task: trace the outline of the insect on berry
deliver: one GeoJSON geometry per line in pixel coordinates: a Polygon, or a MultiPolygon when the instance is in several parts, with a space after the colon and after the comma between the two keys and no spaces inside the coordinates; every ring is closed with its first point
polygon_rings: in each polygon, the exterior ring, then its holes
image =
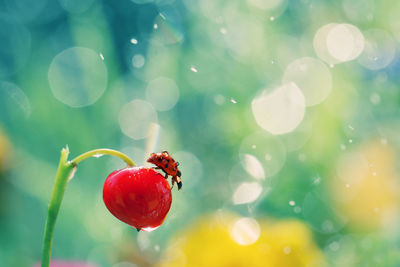
{"type": "Polygon", "coordinates": [[[108,210],[116,217],[120,220],[134,227],[138,230],[150,231],[159,227],[163,222],[169,211],[171,205],[172,197],[170,185],[163,175],[151,168],[137,167],[131,167],[112,172],[107,178],[103,187],[103,200],[108,210]]]}
{"type": "Polygon", "coordinates": [[[151,163],[155,165],[154,169],[161,169],[165,174],[165,179],[167,179],[168,175],[172,176],[172,187],[173,189],[175,183],[177,183],[179,191],[182,188],[181,173],[179,169],[178,170],[179,162],[177,162],[169,155],[168,151],[164,151],[160,153],[152,153],[148,159],[147,162],[151,163]]]}

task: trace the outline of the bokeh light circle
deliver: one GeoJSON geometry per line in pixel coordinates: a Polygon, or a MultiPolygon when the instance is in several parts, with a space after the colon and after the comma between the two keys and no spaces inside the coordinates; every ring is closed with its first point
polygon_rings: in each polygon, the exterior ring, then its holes
{"type": "Polygon", "coordinates": [[[364,32],[365,42],[365,47],[363,52],[359,58],[358,61],[361,65],[371,70],[376,70],[384,68],[390,64],[393,60],[395,56],[396,52],[396,42],[392,36],[387,32],[383,30],[379,29],[371,29],[364,32]]]}
{"type": "MultiPolygon", "coordinates": [[[[285,71],[283,75],[283,82],[287,84],[291,82],[298,86],[303,94],[305,99],[306,106],[311,106],[319,104],[327,98],[331,91],[332,85],[332,77],[329,69],[325,65],[325,64],[318,60],[313,58],[305,57],[296,60],[289,64],[285,71]]],[[[298,96],[300,102],[300,96],[298,96]]]]}
{"type": "Polygon", "coordinates": [[[107,85],[107,68],[98,53],[90,49],[81,47],[73,47],[63,51],[54,57],[50,66],[48,74],[48,78],[51,90],[55,97],[60,101],[67,105],[75,108],[87,106],[93,104],[101,97],[105,90],[107,85]]]}
{"type": "Polygon", "coordinates": [[[345,183],[351,186],[358,183],[362,181],[369,171],[368,161],[363,154],[356,152],[347,152],[342,155],[338,160],[337,167],[337,173],[340,179],[345,183]]]}
{"type": "Polygon", "coordinates": [[[233,240],[240,245],[250,245],[256,242],[259,238],[261,233],[261,229],[260,226],[256,220],[252,218],[240,218],[234,222],[230,230],[230,235],[233,240]]]}
{"type": "Polygon", "coordinates": [[[160,10],[160,14],[155,17],[153,29],[154,29],[152,38],[151,39],[151,43],[155,45],[170,45],[179,43],[183,41],[185,33],[184,34],[184,29],[181,12],[170,6],[165,6],[160,10]]]}
{"type": "Polygon", "coordinates": [[[335,58],[341,62],[349,61],[356,59],[360,55],[364,48],[364,37],[359,29],[353,25],[349,24],[338,24],[331,29],[328,34],[326,40],[328,52],[335,58]]]}
{"type": "Polygon", "coordinates": [[[397,2],[395,5],[391,6],[389,10],[387,10],[387,19],[387,23],[389,26],[391,31],[398,42],[400,42],[400,20],[398,19],[400,10],[400,2],[397,2]]]}
{"type": "Polygon", "coordinates": [[[265,12],[265,16],[269,18],[272,22],[274,20],[278,17],[283,14],[283,13],[286,9],[288,5],[288,0],[246,0],[249,5],[259,9],[265,12]]]}
{"type": "Polygon", "coordinates": [[[286,150],[284,144],[275,136],[262,132],[257,132],[246,137],[242,142],[239,151],[239,156],[241,160],[241,164],[248,174],[254,179],[260,181],[265,180],[268,184],[268,182],[265,178],[273,176],[279,172],[285,163],[286,157],[286,150]]]}
{"type": "Polygon", "coordinates": [[[10,118],[16,121],[23,119],[27,119],[31,113],[31,105],[29,100],[25,93],[16,85],[13,83],[2,81],[4,82],[0,82],[0,111],[1,115],[5,115],[8,118],[10,118]]]}
{"type": "Polygon", "coordinates": [[[143,67],[145,63],[145,59],[143,55],[139,54],[137,54],[132,57],[132,66],[136,68],[141,68],[143,67]]]}
{"type": "Polygon", "coordinates": [[[185,151],[179,151],[175,153],[174,154],[173,156],[175,160],[176,160],[180,163],[179,168],[182,174],[182,178],[184,185],[185,189],[194,188],[200,181],[202,177],[203,173],[203,167],[201,161],[192,153],[185,151]],[[190,177],[189,179],[185,179],[185,177],[190,177]]]}
{"type": "Polygon", "coordinates": [[[327,39],[328,35],[331,31],[334,28],[340,24],[334,23],[330,23],[325,25],[324,25],[318,29],[314,36],[313,43],[313,47],[318,57],[319,58],[329,64],[336,64],[340,62],[340,61],[331,55],[328,50],[327,43],[327,39]]]}
{"type": "Polygon", "coordinates": [[[175,82],[171,79],[164,77],[159,77],[151,81],[150,81],[146,89],[146,99],[159,111],[165,111],[169,110],[173,108],[177,102],[179,97],[179,90],[175,82]]]}
{"type": "Polygon", "coordinates": [[[142,139],[147,137],[150,124],[153,123],[157,123],[157,114],[153,106],[149,103],[145,101],[141,100],[133,100],[122,107],[119,114],[119,121],[120,127],[123,133],[133,139],[138,140],[142,139]]]}
{"type": "Polygon", "coordinates": [[[305,145],[306,143],[310,138],[312,134],[312,120],[310,116],[306,116],[301,123],[296,129],[289,133],[284,135],[281,135],[280,138],[285,145],[287,150],[290,151],[294,151],[299,149],[305,145]]]}
{"type": "Polygon", "coordinates": [[[258,125],[265,130],[273,134],[283,134],[293,131],[301,122],[305,113],[305,99],[303,93],[295,83],[291,82],[282,85],[272,90],[264,90],[252,100],[252,111],[258,125]]]}
{"type": "Polygon", "coordinates": [[[264,180],[265,178],[265,174],[264,169],[262,165],[258,159],[254,156],[250,154],[244,153],[245,154],[240,154],[240,158],[242,166],[243,166],[247,173],[248,173],[254,178],[258,180],[264,180]]]}
{"type": "Polygon", "coordinates": [[[232,197],[233,203],[236,205],[241,204],[245,204],[253,202],[258,199],[258,198],[261,194],[263,190],[262,186],[257,182],[242,182],[236,189],[232,197]]]}
{"type": "Polygon", "coordinates": [[[365,22],[370,21],[373,19],[374,11],[375,7],[374,0],[342,0],[342,7],[345,14],[350,20],[360,22],[365,22]]]}

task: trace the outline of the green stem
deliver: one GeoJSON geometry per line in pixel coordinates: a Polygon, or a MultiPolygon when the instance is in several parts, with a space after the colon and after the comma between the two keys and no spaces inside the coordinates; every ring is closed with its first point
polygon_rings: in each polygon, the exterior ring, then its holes
{"type": "Polygon", "coordinates": [[[118,151],[110,149],[95,149],[82,154],[77,157],[71,161],[72,163],[76,165],[77,164],[83,160],[90,157],[94,157],[98,156],[99,157],[105,154],[112,155],[116,156],[120,158],[125,162],[126,162],[128,166],[135,166],[135,163],[126,155],[118,151]]]}
{"type": "Polygon", "coordinates": [[[43,243],[41,267],[49,267],[51,257],[52,239],[56,221],[68,180],[73,175],[73,171],[76,167],[78,163],[87,158],[99,155],[107,154],[116,156],[120,158],[128,164],[128,166],[135,166],[134,162],[127,156],[121,152],[109,149],[96,149],[82,154],[71,161],[68,161],[69,152],[68,147],[62,150],[60,160],[55,180],[50,199],[45,227],[44,239],[43,243]]]}
{"type": "Polygon", "coordinates": [[[44,241],[43,245],[42,254],[42,258],[41,267],[48,267],[50,263],[52,242],[52,238],[55,226],[56,219],[57,217],[68,179],[74,167],[75,166],[67,161],[69,152],[67,147],[66,149],[62,149],[61,154],[60,160],[58,168],[54,185],[52,190],[45,227],[44,241]]]}

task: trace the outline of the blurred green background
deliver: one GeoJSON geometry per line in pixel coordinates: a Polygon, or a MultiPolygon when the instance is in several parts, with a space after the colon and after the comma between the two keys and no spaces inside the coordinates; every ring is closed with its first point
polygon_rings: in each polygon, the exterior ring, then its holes
{"type": "Polygon", "coordinates": [[[174,190],[171,210],[164,224],[156,232],[138,232],[110,215],[102,202],[102,185],[108,174],[124,165],[120,160],[106,156],[84,161],[68,185],[55,230],[52,258],[63,266],[79,266],[77,262],[91,266],[133,267],[138,266],[400,266],[400,260],[400,197],[398,155],[400,144],[400,108],[399,78],[400,4],[394,0],[318,0],[230,0],[125,0],[121,1],[77,0],[0,0],[0,266],[33,266],[40,261],[45,216],[61,148],[68,144],[72,157],[95,148],[114,148],[128,154],[138,165],[142,165],[149,152],[167,150],[181,163],[183,191],[174,190]]]}

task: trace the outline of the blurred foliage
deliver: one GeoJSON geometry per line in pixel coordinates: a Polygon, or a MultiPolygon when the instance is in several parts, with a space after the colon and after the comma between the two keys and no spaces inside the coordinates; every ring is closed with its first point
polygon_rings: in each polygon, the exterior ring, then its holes
{"type": "Polygon", "coordinates": [[[203,0],[134,0],[112,1],[90,0],[39,0],[34,3],[24,0],[0,0],[0,17],[0,266],[33,266],[39,261],[46,210],[61,148],[68,144],[73,157],[91,149],[103,147],[118,149],[126,153],[138,164],[143,164],[149,150],[168,150],[181,164],[184,191],[173,191],[172,208],[163,226],[151,233],[137,232],[118,221],[107,212],[101,197],[103,182],[109,173],[125,165],[117,159],[104,157],[83,162],[67,188],[55,232],[52,258],[66,261],[88,262],[96,266],[171,266],[168,257],[171,251],[186,257],[188,266],[200,256],[205,265],[223,266],[236,259],[237,266],[246,266],[246,259],[254,259],[254,266],[301,266],[318,259],[330,266],[396,266],[400,265],[399,198],[399,68],[398,44],[400,40],[399,5],[395,0],[352,0],[330,1],[249,0],[245,1],[203,0]],[[229,224],[214,223],[209,215],[221,210],[251,221],[250,233],[260,230],[254,243],[239,245],[231,235],[229,224]],[[187,242],[175,251],[174,243],[180,240],[187,242]],[[282,255],[286,242],[293,253],[282,255]],[[152,133],[148,133],[149,125],[160,125],[152,133]],[[261,243],[271,244],[271,250],[261,247],[261,243]],[[148,148],[156,140],[159,146],[148,148]]]}
{"type": "Polygon", "coordinates": [[[254,230],[254,226],[255,221],[244,221],[231,214],[224,214],[220,212],[212,217],[207,216],[190,227],[182,236],[176,237],[165,254],[166,258],[160,266],[166,267],[171,266],[326,266],[321,251],[314,245],[309,231],[303,223],[293,220],[283,220],[278,223],[267,220],[259,220],[260,224],[254,230]],[[258,239],[259,230],[262,233],[258,239]]]}

